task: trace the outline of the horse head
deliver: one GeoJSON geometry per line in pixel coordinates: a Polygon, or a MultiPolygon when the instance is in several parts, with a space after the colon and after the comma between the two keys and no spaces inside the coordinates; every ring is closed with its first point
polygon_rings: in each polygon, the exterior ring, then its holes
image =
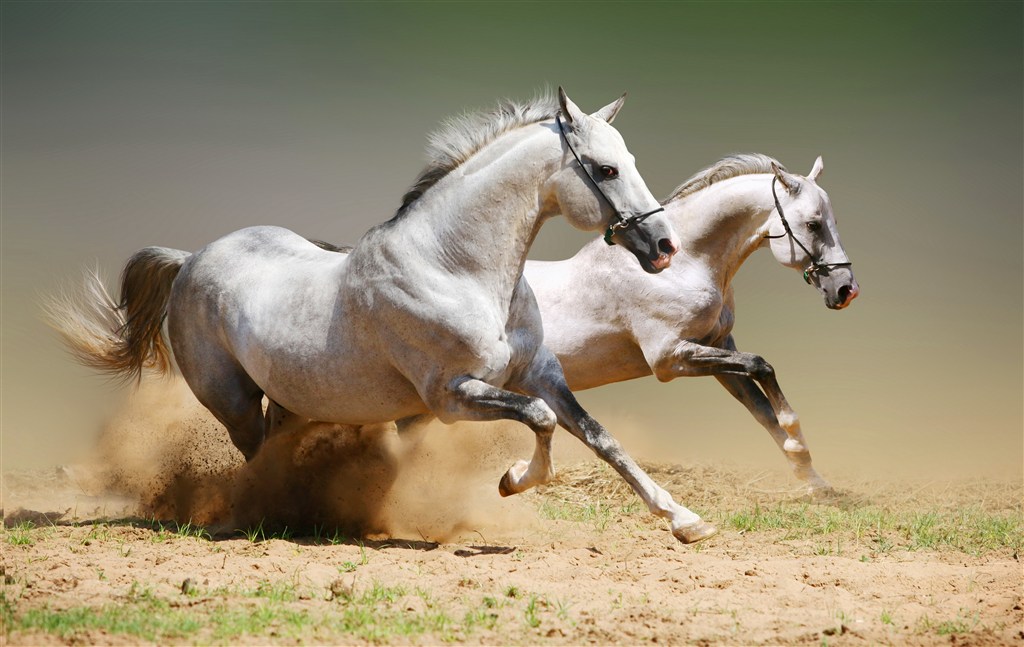
{"type": "Polygon", "coordinates": [[[607,244],[619,244],[634,254],[645,271],[655,274],[668,267],[678,248],[678,242],[667,219],[660,212],[661,206],[651,193],[637,170],[635,161],[617,130],[610,125],[624,103],[625,95],[591,115],[584,114],[559,87],[560,114],[555,118],[565,148],[565,166],[553,177],[555,195],[559,210],[573,226],[586,230],[604,229],[607,244]]]}
{"type": "Polygon", "coordinates": [[[852,265],[841,243],[829,195],[816,183],[824,167],[820,155],[815,161],[809,174],[805,177],[789,173],[776,164],[772,164],[774,175],[772,186],[776,207],[770,222],[769,242],[773,255],[782,264],[802,271],[807,282],[812,285],[823,295],[826,306],[831,309],[846,308],[859,295],[859,287],[852,271],[852,265]]]}

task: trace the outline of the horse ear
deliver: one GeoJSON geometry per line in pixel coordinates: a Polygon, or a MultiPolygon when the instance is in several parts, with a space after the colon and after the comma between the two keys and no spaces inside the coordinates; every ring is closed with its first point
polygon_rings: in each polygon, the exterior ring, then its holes
{"type": "Polygon", "coordinates": [[[778,180],[790,193],[794,193],[799,190],[799,183],[795,177],[780,167],[778,163],[773,160],[771,164],[774,175],[778,178],[778,180]]]}
{"type": "Polygon", "coordinates": [[[821,174],[823,170],[823,161],[821,156],[819,155],[816,159],[810,172],[807,177],[812,181],[816,181],[821,174]]]}
{"type": "Polygon", "coordinates": [[[602,120],[610,124],[616,116],[624,103],[626,96],[625,92],[619,99],[607,105],[591,115],[591,116],[602,120]]]}
{"type": "Polygon", "coordinates": [[[570,124],[575,124],[580,123],[585,115],[567,95],[561,86],[558,87],[558,95],[559,103],[562,115],[566,122],[570,124]]]}

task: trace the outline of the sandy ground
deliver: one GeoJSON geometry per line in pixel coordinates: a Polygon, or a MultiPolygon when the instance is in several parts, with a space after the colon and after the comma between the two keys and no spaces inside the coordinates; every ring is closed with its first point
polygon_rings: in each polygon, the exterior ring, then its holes
{"type": "MultiPolygon", "coordinates": [[[[726,522],[726,513],[801,502],[787,474],[716,467],[648,465],[653,477],[681,500],[721,526],[721,534],[696,546],[681,546],[605,467],[564,452],[557,483],[506,500],[497,496],[497,480],[513,458],[529,455],[530,438],[503,429],[434,431],[408,456],[387,433],[355,435],[322,426],[268,444],[263,460],[242,466],[220,429],[192,406],[160,400],[129,409],[108,428],[92,462],[46,470],[3,475],[5,623],[39,610],[107,609],[147,599],[210,618],[211,627],[176,638],[172,633],[151,640],[104,629],[51,630],[4,627],[8,644],[276,643],[693,644],[963,644],[1024,645],[1023,575],[1018,553],[1009,548],[964,551],[949,547],[916,548],[873,528],[818,536],[782,528],[744,532],[726,522]],[[281,621],[226,637],[214,631],[225,603],[247,608],[273,602],[312,618],[341,619],[372,599],[373,614],[355,629],[322,623],[296,629],[281,621]],[[210,533],[197,538],[187,532],[201,523],[210,533]]],[[[845,482],[836,501],[805,504],[813,512],[872,506],[887,510],[947,511],[969,506],[1020,517],[1020,483],[845,482]]]]}

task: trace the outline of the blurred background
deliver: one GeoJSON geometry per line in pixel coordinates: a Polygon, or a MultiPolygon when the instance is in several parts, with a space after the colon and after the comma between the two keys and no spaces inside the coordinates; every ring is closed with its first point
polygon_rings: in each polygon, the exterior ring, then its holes
{"type": "MultiPolygon", "coordinates": [[[[124,392],[72,362],[40,318],[40,297],[79,282],[85,267],[99,267],[112,287],[127,256],[149,244],[193,250],[230,231],[253,224],[275,224],[336,243],[354,242],[369,227],[390,217],[423,163],[425,136],[447,117],[562,85],[582,108],[592,112],[628,90],[630,99],[616,121],[655,196],[663,197],[697,170],[732,152],[764,152],[804,175],[820,153],[825,160],[821,184],[829,193],[863,293],[847,311],[828,311],[817,293],[763,252],[754,255],[737,277],[737,343],[773,362],[822,473],[1021,476],[1024,462],[1024,323],[1022,313],[1024,59],[1021,3],[802,3],[560,3],[152,2],[2,3],[2,469],[71,463],[90,447],[124,392]]],[[[768,434],[711,378],[662,383],[650,378],[580,393],[581,401],[641,458],[784,466],[768,434]]],[[[556,220],[545,227],[531,257],[556,260],[570,255],[590,237],[556,220]]]]}

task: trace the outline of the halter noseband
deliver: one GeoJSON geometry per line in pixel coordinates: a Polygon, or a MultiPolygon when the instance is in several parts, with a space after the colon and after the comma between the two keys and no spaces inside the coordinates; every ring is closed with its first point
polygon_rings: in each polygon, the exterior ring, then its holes
{"type": "Polygon", "coordinates": [[[773,177],[771,187],[775,206],[785,231],[785,234],[775,235],[766,235],[765,238],[770,239],[775,239],[787,236],[800,247],[811,260],[811,265],[804,270],[803,275],[805,282],[811,284],[810,275],[825,273],[827,275],[828,271],[833,268],[851,266],[853,262],[833,263],[821,263],[813,253],[796,238],[785,216],[775,188],[778,177],[777,175],[773,177]]]}
{"type": "Polygon", "coordinates": [[[570,143],[559,115],[556,115],[556,121],[562,138],[575,159],[583,171],[585,176],[597,192],[612,209],[614,213],[616,221],[607,228],[604,234],[604,241],[609,245],[615,245],[611,239],[616,233],[636,226],[650,216],[664,210],[664,208],[660,207],[645,213],[624,217],[600,187],[597,181],[590,173],[570,143]]]}

